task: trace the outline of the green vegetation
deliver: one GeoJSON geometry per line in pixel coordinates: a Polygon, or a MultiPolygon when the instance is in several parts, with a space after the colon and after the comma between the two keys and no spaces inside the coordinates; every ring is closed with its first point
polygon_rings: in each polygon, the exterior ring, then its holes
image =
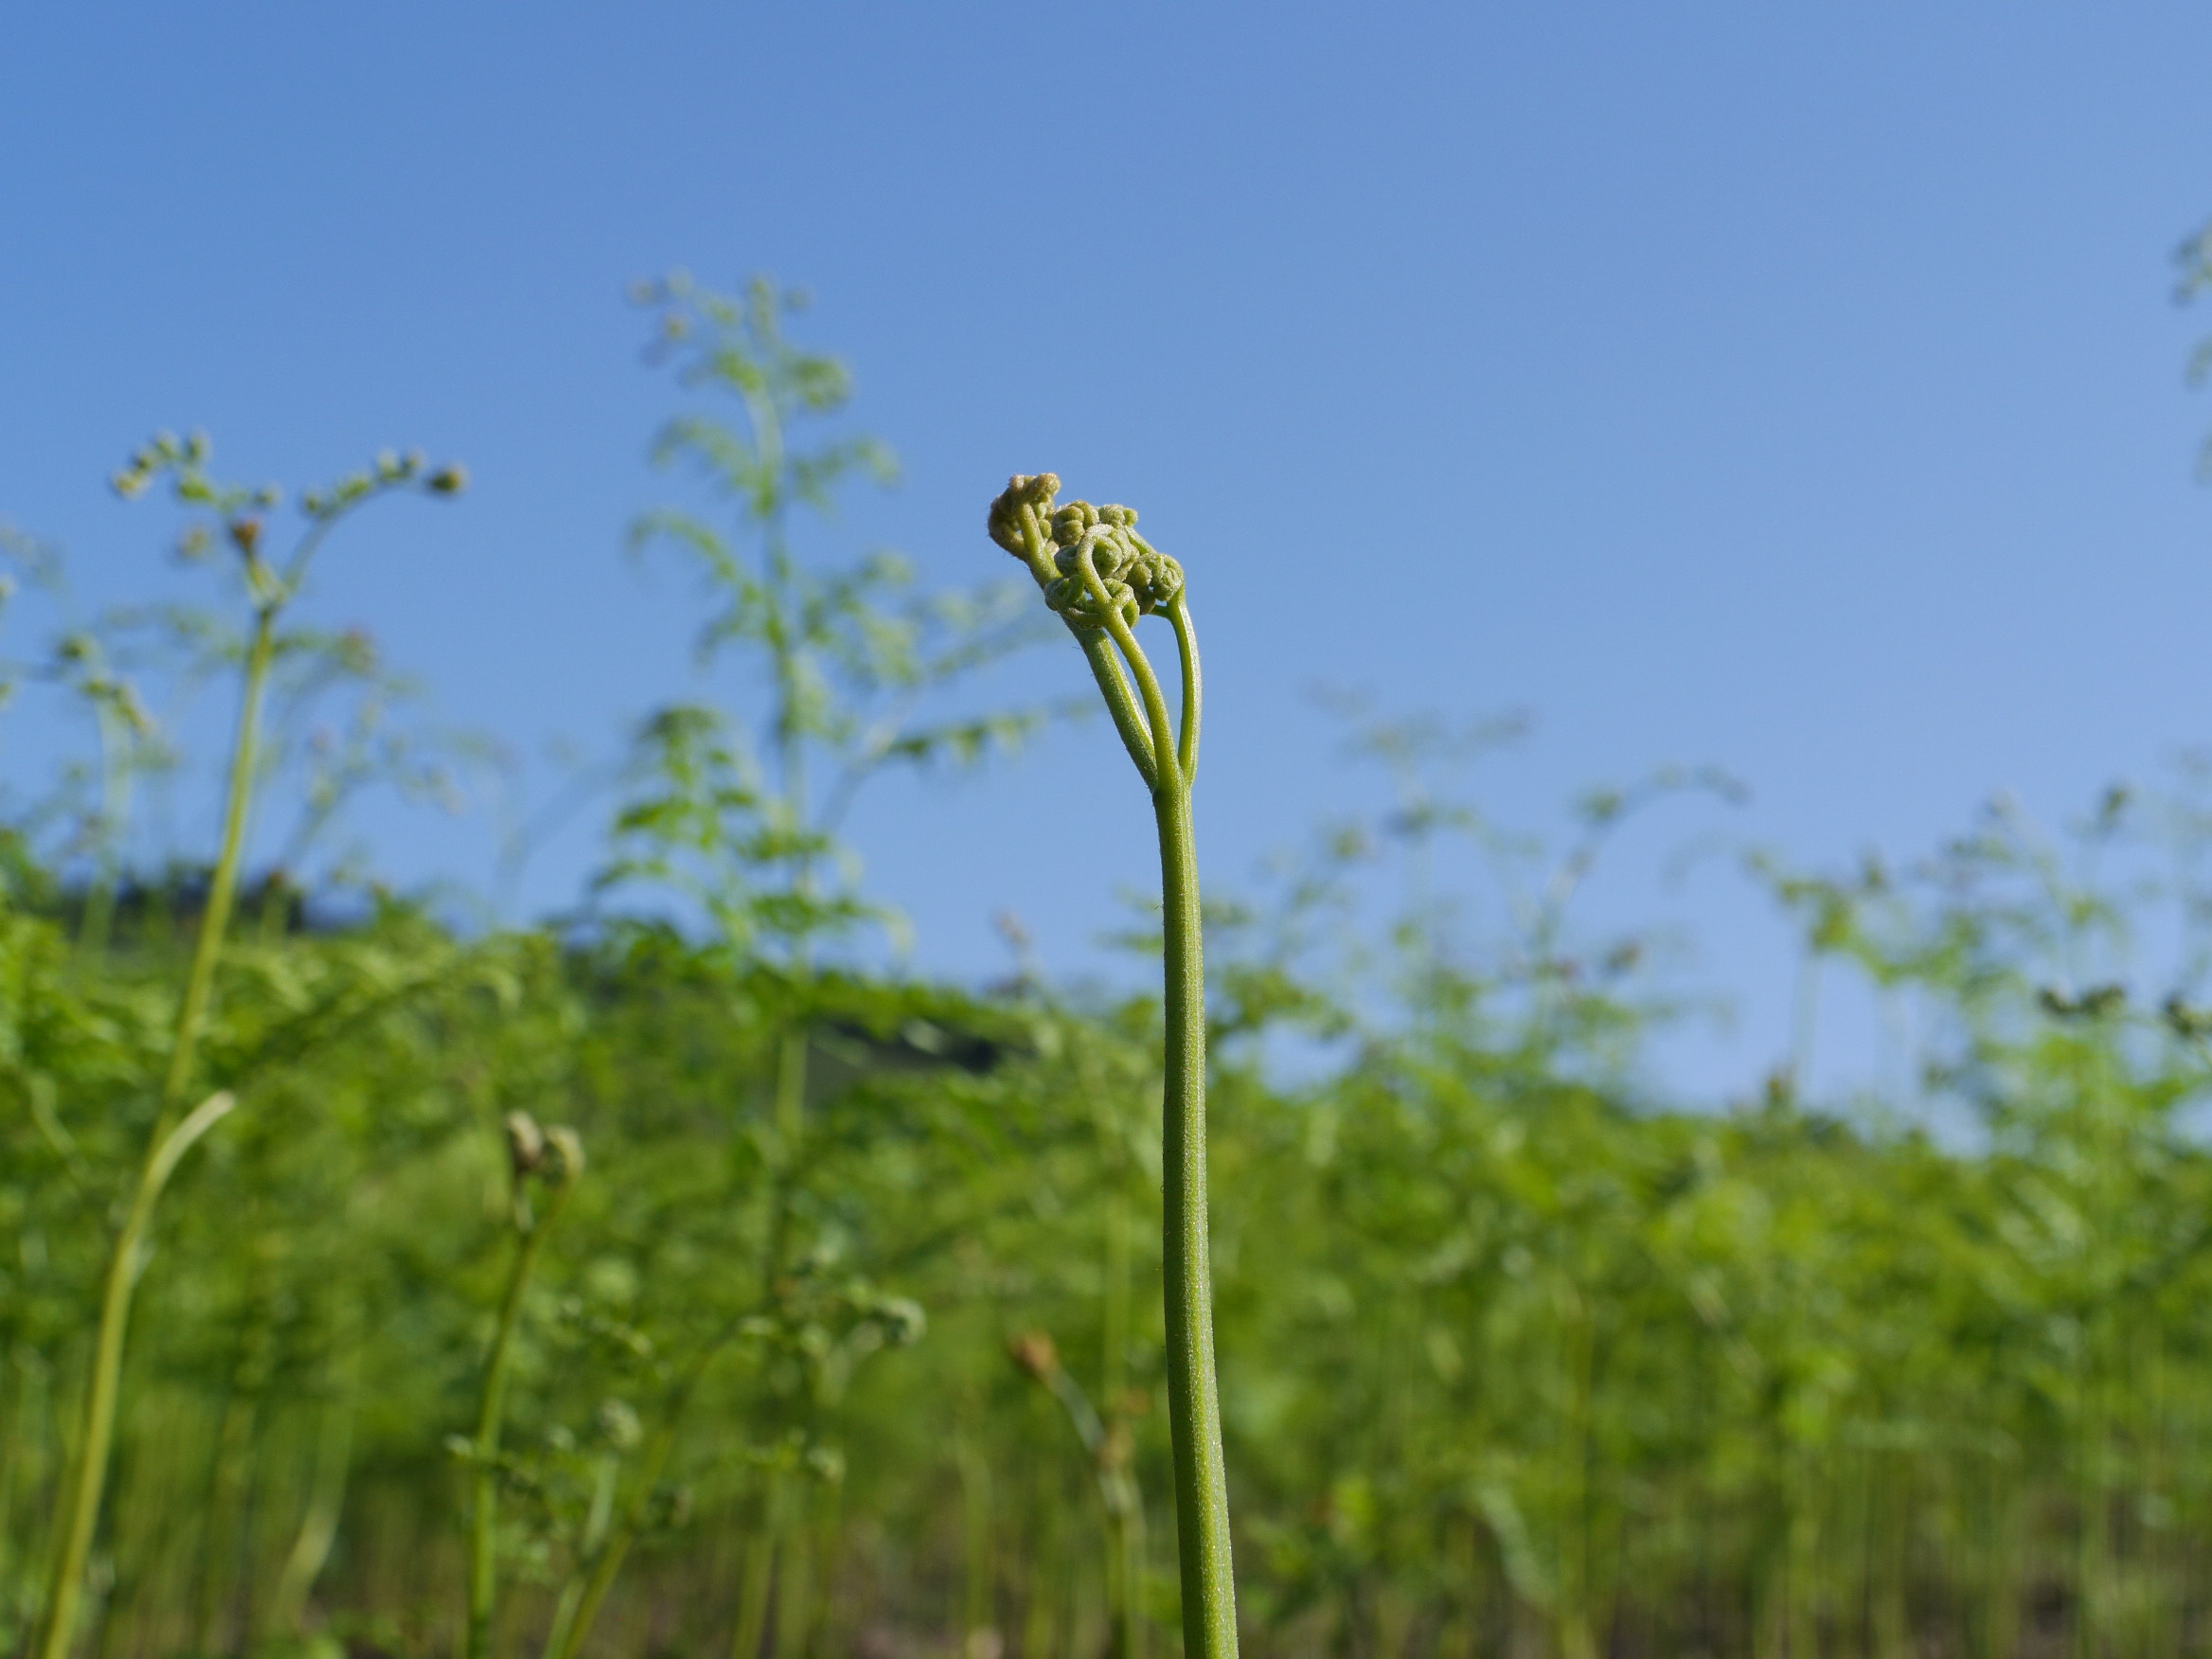
{"type": "MultiPolygon", "coordinates": [[[[361,787],[433,788],[437,763],[399,739],[307,744],[302,712],[333,704],[376,732],[396,687],[361,635],[299,624],[305,562],[338,519],[380,494],[458,492],[461,473],[396,455],[302,503],[296,552],[269,557],[274,496],[214,484],[205,440],[157,439],[117,480],[127,495],[165,480],[187,521],[182,546],[239,578],[242,623],[170,615],[149,665],[143,615],[66,632],[49,654],[5,669],[81,700],[100,747],[59,797],[17,814],[0,882],[0,1650],[60,1655],[921,1655],[1031,1659],[1174,1652],[1418,1656],[2178,1655],[2212,1650],[2212,1168],[2199,1112],[2212,1080],[2210,815],[2194,772],[2159,797],[2116,791],[2062,837],[2002,806],[1920,865],[1827,878],[1758,868],[1805,941],[1798,1051],[1756,1099],[1665,1106],[1638,1084],[1646,1045],[1681,1013],[1647,939],[1588,937],[1570,901],[1606,844],[1656,804],[1729,786],[1686,773],[1592,796],[1560,856],[1502,831],[1447,787],[1457,738],[1421,722],[1371,726],[1362,746],[1397,782],[1391,812],[1333,826],[1262,896],[1201,910],[1190,837],[1201,687],[1182,575],[1120,508],[1060,503],[1050,475],[1016,479],[989,521],[1074,633],[1156,810],[1163,994],[1068,993],[1023,972],[979,991],[862,967],[895,917],[865,892],[840,828],[854,795],[887,767],[973,763],[1034,735],[1046,711],[975,712],[938,694],[1039,634],[1023,587],[920,597],[896,561],[822,562],[818,509],[891,468],[879,444],[814,437],[847,400],[844,371],[789,339],[790,299],[765,285],[724,296],[678,281],[643,290],[661,358],[701,402],[658,446],[707,505],[641,518],[635,545],[692,561],[711,602],[699,651],[729,696],[664,707],[643,722],[586,922],[468,934],[319,854],[361,787]],[[138,781],[175,758],[134,679],[178,657],[238,698],[221,841],[173,867],[133,857],[138,781]],[[1824,996],[1853,981],[1909,1030],[1886,1093],[1813,1102],[1804,1080],[1824,996]],[[1443,878],[1461,864],[1504,871],[1507,923],[1483,932],[1443,878]],[[1175,630],[1184,699],[1172,712],[1132,626],[1152,613],[1175,630]],[[253,813],[296,815],[278,868],[250,859],[253,813]]],[[[28,583],[0,618],[19,644],[36,625],[28,583]]]]}

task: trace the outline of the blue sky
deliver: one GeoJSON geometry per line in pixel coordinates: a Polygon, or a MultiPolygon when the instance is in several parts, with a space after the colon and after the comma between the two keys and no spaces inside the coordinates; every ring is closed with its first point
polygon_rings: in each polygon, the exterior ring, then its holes
{"type": "MultiPolygon", "coordinates": [[[[622,526],[671,491],[645,460],[672,388],[642,363],[625,283],[681,264],[715,282],[763,270],[812,291],[804,336],[854,365],[858,420],[900,451],[902,484],[848,512],[834,546],[893,541],[939,583],[1001,574],[980,509],[1009,471],[1052,467],[1079,493],[1132,502],[1190,572],[1212,693],[1201,854],[1222,888],[1374,787],[1346,769],[1316,684],[1361,689],[1383,711],[1531,715],[1530,738],[1475,776],[1490,811],[1541,827],[1579,789],[1671,761],[1724,765],[1753,790],[1741,809],[1680,805],[1641,827],[1588,894],[1593,924],[1674,919],[1695,936],[1687,980],[1734,1001],[1739,1019],[1668,1045],[1667,1074],[1701,1093],[1747,1088],[1783,1044],[1789,936],[1719,849],[1676,879],[1668,854],[1705,836],[1834,866],[1866,847],[1923,850],[2002,787],[2055,818],[2211,736],[2212,499],[2190,476],[2212,406],[2183,384],[2199,317],[2171,305],[2171,247],[2212,211],[2212,15],[2191,8],[674,6],[10,8],[0,13],[0,518],[62,544],[84,606],[171,590],[161,512],[114,502],[102,478],[154,426],[205,427],[243,476],[311,482],[392,443],[466,460],[476,488],[451,509],[401,505],[332,549],[309,603],[319,620],[363,623],[433,688],[437,717],[497,733],[524,756],[609,753],[631,718],[687,687],[697,596],[674,566],[625,563],[622,526]]],[[[1058,973],[1088,972],[1152,857],[1144,799],[1098,722],[974,782],[886,787],[855,824],[874,890],[914,915],[921,967],[973,978],[1004,969],[991,914],[1015,909],[1058,973]]],[[[490,825],[378,809],[365,822],[399,878],[491,884],[490,825]]],[[[531,864],[524,904],[566,903],[598,854],[590,813],[531,864]]],[[[29,703],[0,734],[19,794],[68,737],[29,703]]],[[[1080,665],[1065,651],[1023,668],[1033,692],[1081,690],[1080,665]]],[[[1846,1044],[1827,1058],[1837,1079],[1875,1061],[1846,1044]]]]}

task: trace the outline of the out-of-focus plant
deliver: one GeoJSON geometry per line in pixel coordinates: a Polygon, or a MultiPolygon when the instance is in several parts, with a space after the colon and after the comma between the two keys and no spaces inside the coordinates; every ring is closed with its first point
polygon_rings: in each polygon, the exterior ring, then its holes
{"type": "MultiPolygon", "coordinates": [[[[2174,259],[2177,269],[2175,298],[2178,303],[2190,304],[2212,286],[2212,222],[2189,236],[2175,249],[2174,259]]],[[[2212,378],[2212,340],[2204,340],[2194,348],[2187,363],[2187,379],[2192,385],[2201,385],[2212,378]]],[[[2201,444],[2197,470],[2200,480],[2212,479],[2212,437],[2201,444]]]]}
{"type": "Polygon", "coordinates": [[[1111,1418],[1101,1414],[1082,1386],[1064,1367],[1049,1332],[1029,1329],[1008,1340],[1008,1354],[1019,1369],[1046,1389],[1065,1415],[1093,1467],[1110,1541],[1106,1565],[1111,1654],[1116,1659],[1140,1659],[1146,1646],[1143,1604],[1145,1549],[1142,1496],[1131,1469],[1133,1451],[1123,1402],[1110,1399],[1111,1418]]]}
{"type": "MultiPolygon", "coordinates": [[[[1005,586],[903,600],[911,574],[899,557],[881,550],[841,569],[804,561],[794,543],[800,511],[828,515],[838,489],[852,478],[889,481],[891,454],[875,439],[845,436],[804,446],[793,429],[838,414],[850,396],[849,374],[836,359],[802,348],[786,338],[782,320],[802,302],[760,278],[734,296],[699,288],[680,275],[636,291],[658,318],[652,352],[673,363],[682,386],[737,401],[740,425],[705,411],[671,419],[654,445],[657,460],[692,467],[735,511],[733,530],[698,512],[669,508],[645,514],[631,532],[633,548],[672,543],[697,559],[717,607],[696,645],[703,668],[735,658],[764,709],[754,730],[705,703],[673,704],[648,720],[639,742],[647,789],[615,820],[616,860],[599,878],[603,887],[643,881],[667,885],[699,905],[732,961],[761,961],[778,970],[788,990],[765,1145],[774,1192],[787,1191],[801,1154],[808,1079],[807,986],[821,948],[865,923],[893,919],[857,892],[857,862],[837,835],[857,791],[887,766],[973,760],[1017,742],[1043,718],[1033,710],[920,723],[921,704],[1029,636],[1005,586]]],[[[787,1250],[787,1201],[773,1196],[763,1275],[773,1284],[787,1250]]]]}
{"type": "MultiPolygon", "coordinates": [[[[0,519],[0,620],[5,620],[26,580],[41,586],[52,583],[60,564],[60,553],[51,544],[0,519]]],[[[23,660],[0,654],[0,711],[6,708],[28,666],[23,660]]]]}
{"type": "Polygon", "coordinates": [[[580,1139],[568,1128],[541,1129],[526,1112],[509,1114],[504,1126],[513,1186],[511,1218],[515,1244],[482,1371],[474,1434],[464,1448],[472,1468],[466,1651],[470,1659],[486,1659],[491,1651],[497,1586],[497,1497],[501,1476],[501,1442],[513,1337],[526,1290],[543,1242],[572,1195],[585,1167],[580,1139]],[[548,1189],[542,1212],[531,1204],[529,1183],[541,1182],[548,1189]]]}
{"type": "Polygon", "coordinates": [[[276,560],[266,546],[267,515],[280,504],[278,491],[219,484],[205,470],[211,448],[201,435],[180,440],[165,433],[135,454],[113,480],[117,493],[130,500],[166,478],[178,504],[198,515],[198,545],[224,542],[236,556],[250,623],[240,658],[241,705],[225,792],[221,838],[181,995],[144,1157],[113,1248],[98,1310],[98,1331],[71,1473],[56,1505],[53,1566],[37,1647],[40,1659],[66,1659],[108,1472],[132,1296],[144,1265],[141,1256],[156,1202],[181,1157],[232,1105],[231,1096],[218,1092],[187,1114],[201,1041],[245,850],[246,829],[259,761],[261,708],[273,667],[287,642],[278,626],[327,535],[352,510],[374,496],[404,489],[449,496],[463,489],[466,477],[456,466],[431,470],[419,456],[382,455],[375,468],[300,498],[304,526],[287,555],[276,560]]]}
{"type": "Polygon", "coordinates": [[[631,530],[633,549],[672,544],[696,561],[714,608],[695,645],[702,669],[735,665],[759,718],[751,727],[709,703],[673,703],[646,722],[639,746],[647,791],[616,819],[617,857],[603,884],[648,879],[669,885],[701,906],[725,947],[804,973],[823,945],[891,914],[857,894],[857,863],[839,832],[858,793],[885,768],[971,764],[1018,745],[1046,716],[1037,708],[923,720],[923,713],[961,680],[1036,636],[1009,584],[916,596],[908,562],[882,548],[841,567],[808,560],[797,546],[800,515],[831,516],[838,492],[851,481],[890,482],[896,463],[879,440],[847,435],[804,444],[800,427],[837,417],[850,397],[850,376],[839,360],[795,346],[783,325],[804,299],[758,278],[736,295],[710,292],[681,276],[638,287],[635,299],[657,313],[652,356],[670,363],[683,388],[738,403],[735,425],[711,407],[669,420],[653,446],[656,462],[692,470],[730,509],[729,528],[710,513],[669,508],[643,514],[631,530]]]}
{"type": "MultiPolygon", "coordinates": [[[[602,896],[658,888],[680,901],[679,922],[705,922],[708,949],[731,991],[761,1004],[772,1059],[762,1110],[740,1120],[729,1185],[709,1203],[712,1214],[758,1219],[746,1243],[758,1275],[719,1320],[669,1341],[675,1369],[625,1504],[589,1556],[587,1578],[553,1649],[581,1642],[641,1524],[700,1376],[736,1330],[753,1331],[758,1353],[776,1350],[785,1332],[824,1329],[802,1306],[803,1265],[820,1252],[820,1200],[806,1196],[820,1152],[818,1046],[825,954],[871,925],[899,934],[896,915],[862,894],[857,859],[840,837],[847,815],[867,782],[891,769],[970,766],[1015,746],[1045,718],[1042,711],[958,712],[960,682],[1026,642],[1035,632],[1005,584],[960,593],[918,594],[907,562],[886,550],[837,564],[812,556],[810,545],[850,484],[891,480],[891,454],[874,439],[833,432],[851,391],[843,364],[794,343],[784,325],[802,301],[761,279],[727,295],[677,277],[640,286],[633,297],[656,316],[650,354],[703,402],[665,425],[653,447],[656,462],[696,473],[713,505],[647,512],[631,530],[634,552],[672,545],[696,564],[712,606],[694,651],[701,672],[735,677],[737,715],[711,696],[669,704],[646,720],[637,739],[633,792],[614,824],[615,855],[597,882],[602,896]]],[[[761,1561],[774,1559],[797,1520],[792,1480],[762,1463],[761,1561]]],[[[794,1429],[813,1444],[819,1412],[794,1398],[794,1429]]],[[[740,1596],[740,1625],[761,1615],[766,1580],[740,1596]]],[[[801,1376],[768,1365],[769,1379],[801,1376]]]]}
{"type": "Polygon", "coordinates": [[[75,630],[58,642],[50,672],[94,713],[98,736],[98,802],[86,814],[80,838],[94,864],[79,931],[79,950],[95,959],[106,951],[112,930],[137,779],[167,763],[171,753],[134,683],[113,666],[98,633],[75,630]]]}

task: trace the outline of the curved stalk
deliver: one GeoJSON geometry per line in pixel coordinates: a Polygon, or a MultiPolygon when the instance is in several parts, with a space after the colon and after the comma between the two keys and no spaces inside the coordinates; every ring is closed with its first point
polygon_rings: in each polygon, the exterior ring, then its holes
{"type": "Polygon", "coordinates": [[[306,1504],[297,1532],[286,1557],[273,1599],[268,1628],[286,1635],[302,1636],[308,1597],[329,1560],[337,1538],[349,1471],[355,1411],[353,1373],[358,1367],[358,1354],[349,1352],[343,1377],[324,1408],[316,1440],[306,1504]]]}
{"type": "Polygon", "coordinates": [[[1145,1646],[1142,1607],[1143,1520],[1141,1494],[1128,1466],[1129,1446],[1119,1424],[1111,1430],[1075,1378],[1059,1363],[1048,1335],[1042,1332],[1010,1345],[1015,1362],[1038,1380],[1057,1400],[1091,1461],[1104,1516],[1107,1543],[1105,1566],[1109,1630],[1108,1659],[1141,1659],[1145,1646]]]}
{"type": "Polygon", "coordinates": [[[1178,746],[1178,760],[1186,786],[1194,783],[1197,767],[1202,697],[1201,670],[1194,626],[1186,605],[1179,598],[1167,613],[1176,632],[1184,690],[1181,726],[1178,746]]]}
{"type": "Polygon", "coordinates": [[[127,1323],[146,1235],[158,1199],[183,1156],[235,1106],[235,1098],[226,1092],[213,1095],[157,1141],[137,1183],[133,1202],[111,1256],[104,1287],[91,1378],[84,1411],[84,1436],[62,1502],[45,1615],[37,1648],[38,1659],[66,1659],[81,1600],[84,1576],[111,1456],[127,1323]]]}
{"type": "Polygon", "coordinates": [[[1116,729],[1148,788],[1157,784],[1157,763],[1151,737],[1137,709],[1113,643],[1102,629],[1083,633],[1079,639],[1116,729]]]}
{"type": "MultiPolygon", "coordinates": [[[[613,1517],[615,1491],[619,1478],[620,1453],[611,1451],[601,1454],[596,1471],[593,1495],[581,1542],[583,1555],[589,1560],[603,1553],[613,1517]]],[[[571,1651],[577,1641],[572,1635],[585,1589],[585,1579],[572,1574],[561,1592],[545,1641],[546,1653],[571,1651]]]]}
{"type": "MultiPolygon", "coordinates": [[[[37,1659],[67,1659],[82,1597],[82,1581],[111,1457],[128,1317],[155,1203],[182,1155],[235,1104],[227,1092],[211,1097],[187,1115],[182,1115],[193,1086],[194,1064],[235,901],[259,759],[260,725],[268,683],[276,654],[276,625],[322,539],[350,508],[380,491],[417,479],[417,463],[398,464],[341,488],[339,501],[327,508],[308,501],[312,521],[280,577],[259,554],[261,523],[252,512],[274,497],[215,491],[201,473],[205,445],[164,437],[138,453],[115,481],[124,497],[136,496],[161,472],[176,473],[181,501],[211,504],[242,559],[253,620],[244,659],[240,714],[227,775],[222,835],[179,1006],[144,1162],[105,1273],[91,1378],[85,1392],[76,1460],[57,1500],[54,1560],[35,1649],[37,1659]]],[[[465,473],[449,466],[420,481],[432,494],[452,495],[465,486],[465,473]]]]}
{"type": "MultiPolygon", "coordinates": [[[[77,1468],[61,1499],[55,1531],[62,1541],[48,1588],[38,1659],[66,1659],[81,1597],[81,1580],[111,1457],[123,1348],[139,1266],[136,1258],[158,1194],[175,1162],[162,1160],[184,1128],[174,1121],[186,1096],[234,898],[259,752],[259,719],[274,654],[276,606],[258,607],[228,779],[223,835],[177,1018],[146,1163],[141,1168],[129,1219],[115,1241],[104,1281],[91,1384],[86,1393],[77,1468]]],[[[228,1109],[227,1104],[176,1149],[176,1157],[228,1109]]]]}
{"type": "Polygon", "coordinates": [[[635,1499],[620,1525],[596,1542],[587,1577],[573,1585],[574,1599],[565,1597],[546,1638],[544,1659],[571,1659],[588,1635],[642,1525],[646,1508],[676,1438],[676,1424],[671,1420],[658,1433],[638,1473],[635,1499]]]}

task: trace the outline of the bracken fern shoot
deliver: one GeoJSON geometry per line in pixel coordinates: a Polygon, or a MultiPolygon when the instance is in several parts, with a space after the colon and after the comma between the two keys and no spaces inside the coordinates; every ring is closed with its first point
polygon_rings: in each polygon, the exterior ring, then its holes
{"type": "Polygon", "coordinates": [[[990,509],[987,526],[992,541],[1024,562],[1081,647],[1127,751],[1151,794],[1161,854],[1166,1042],[1163,1120],[1164,1287],[1168,1399],[1186,1654],[1196,1659],[1233,1659],[1238,1648],[1230,1530],[1214,1357],[1206,1186],[1205,1024],[1200,904],[1191,810],[1203,703],[1199,655],[1181,567],[1136,533],[1133,509],[1078,501],[1056,507],[1057,475],[1016,475],[990,509]],[[1176,633],[1182,692],[1179,721],[1171,718],[1158,677],[1133,633],[1135,622],[1153,613],[1165,616],[1176,633]]]}

